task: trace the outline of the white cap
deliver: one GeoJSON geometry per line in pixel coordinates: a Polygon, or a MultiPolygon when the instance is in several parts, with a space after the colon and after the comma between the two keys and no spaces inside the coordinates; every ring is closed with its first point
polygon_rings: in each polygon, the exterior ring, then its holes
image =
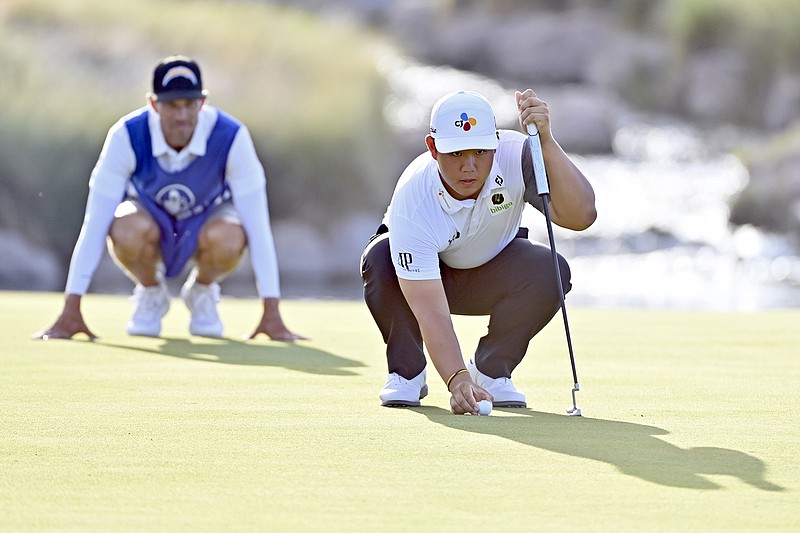
{"type": "Polygon", "coordinates": [[[463,150],[492,150],[497,148],[499,143],[494,113],[489,101],[478,93],[466,91],[458,91],[444,96],[435,104],[432,110],[430,125],[430,134],[434,138],[437,151],[444,153],[450,153],[463,150]]]}

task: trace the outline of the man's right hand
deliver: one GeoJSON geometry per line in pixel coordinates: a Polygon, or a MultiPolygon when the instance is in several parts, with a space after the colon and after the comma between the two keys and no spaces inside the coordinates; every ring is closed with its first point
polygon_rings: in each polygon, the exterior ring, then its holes
{"type": "Polygon", "coordinates": [[[54,324],[45,330],[35,333],[31,338],[44,340],[55,339],[71,339],[75,334],[82,333],[86,334],[92,341],[98,338],[95,334],[90,331],[83,318],[80,308],[81,295],[69,294],[66,298],[64,308],[54,324]]]}
{"type": "Polygon", "coordinates": [[[463,373],[456,377],[451,384],[451,396],[450,400],[451,410],[454,414],[477,414],[478,410],[477,402],[483,399],[493,402],[493,397],[484,389],[473,382],[468,373],[463,373]]]}

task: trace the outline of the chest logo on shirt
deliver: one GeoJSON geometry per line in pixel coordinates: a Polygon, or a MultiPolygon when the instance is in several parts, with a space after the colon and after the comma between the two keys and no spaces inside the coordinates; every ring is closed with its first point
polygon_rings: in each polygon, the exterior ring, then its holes
{"type": "Polygon", "coordinates": [[[440,202],[442,202],[447,209],[451,208],[450,204],[448,201],[444,191],[442,189],[438,189],[437,193],[439,198],[440,198],[440,202]]]}
{"type": "Polygon", "coordinates": [[[196,200],[193,192],[186,186],[179,184],[169,184],[161,189],[156,195],[156,201],[169,213],[178,220],[191,216],[193,207],[196,200]]]}
{"type": "Polygon", "coordinates": [[[491,195],[489,199],[488,205],[490,213],[494,216],[510,209],[514,205],[513,201],[505,199],[507,198],[505,191],[501,190],[491,195]]]}

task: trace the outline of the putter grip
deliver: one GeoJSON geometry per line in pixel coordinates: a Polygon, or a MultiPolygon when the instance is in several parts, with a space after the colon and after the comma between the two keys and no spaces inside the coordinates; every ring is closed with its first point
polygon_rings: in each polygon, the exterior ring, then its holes
{"type": "Polygon", "coordinates": [[[540,196],[545,194],[549,194],[549,186],[542,151],[541,143],[538,129],[535,124],[528,124],[527,127],[529,138],[535,180],[537,188],[537,192],[540,196]]]}

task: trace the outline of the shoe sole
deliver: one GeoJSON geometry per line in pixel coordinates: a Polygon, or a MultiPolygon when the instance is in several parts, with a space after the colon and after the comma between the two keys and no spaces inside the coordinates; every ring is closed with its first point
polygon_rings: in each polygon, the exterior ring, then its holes
{"type": "Polygon", "coordinates": [[[209,338],[221,338],[223,337],[223,333],[221,330],[219,333],[215,332],[204,332],[192,331],[190,328],[190,334],[194,336],[209,338]]]}
{"type": "Polygon", "coordinates": [[[397,408],[420,407],[420,401],[415,402],[399,400],[394,401],[389,401],[383,402],[380,404],[384,407],[393,408],[397,408]]]}
{"type": "Polygon", "coordinates": [[[152,338],[156,338],[160,337],[160,332],[156,333],[147,332],[131,331],[126,331],[126,332],[129,336],[148,337],[152,338]]]}
{"type": "MultiPolygon", "coordinates": [[[[386,401],[382,401],[381,406],[394,408],[420,407],[420,401],[392,400],[388,400],[386,401]]],[[[420,391],[420,400],[427,396],[428,392],[428,386],[424,384],[420,391]]]]}
{"type": "Polygon", "coordinates": [[[527,406],[525,402],[514,401],[510,401],[498,402],[493,402],[493,407],[500,408],[526,408],[527,406]]]}
{"type": "Polygon", "coordinates": [[[139,329],[132,327],[126,326],[126,332],[129,336],[150,337],[155,338],[160,337],[161,331],[161,326],[156,330],[151,330],[139,329]]]}

